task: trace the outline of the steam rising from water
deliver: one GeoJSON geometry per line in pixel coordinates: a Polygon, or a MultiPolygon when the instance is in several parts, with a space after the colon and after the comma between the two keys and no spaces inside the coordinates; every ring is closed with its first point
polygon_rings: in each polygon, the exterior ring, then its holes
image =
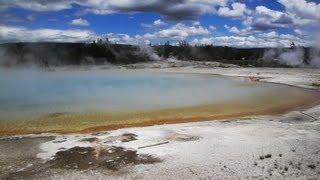
{"type": "Polygon", "coordinates": [[[309,55],[309,59],[307,63],[304,61],[304,57],[307,53],[304,49],[303,47],[298,47],[288,50],[284,50],[281,48],[275,49],[271,49],[265,52],[264,55],[263,59],[268,60],[275,59],[286,65],[297,67],[309,67],[320,68],[320,34],[319,32],[320,28],[317,29],[319,30],[315,32],[312,36],[315,43],[314,43],[313,47],[309,47],[311,48],[309,55]]]}
{"type": "Polygon", "coordinates": [[[154,50],[151,46],[144,43],[140,45],[139,46],[139,50],[138,54],[139,53],[145,54],[150,57],[151,60],[161,60],[162,58],[157,55],[154,51],[154,50]]]}
{"type": "Polygon", "coordinates": [[[297,66],[303,64],[304,54],[304,52],[302,48],[298,48],[292,51],[287,52],[283,52],[279,57],[280,61],[288,65],[293,66],[297,66]]]}
{"type": "Polygon", "coordinates": [[[275,49],[271,49],[265,52],[263,58],[265,60],[277,60],[284,64],[295,67],[307,67],[320,68],[320,47],[312,47],[310,51],[308,63],[305,62],[305,57],[304,57],[306,53],[304,49],[301,47],[296,47],[298,48],[290,49],[285,49],[285,50],[281,48],[275,49]]]}
{"type": "MultiPolygon", "coordinates": [[[[315,37],[316,41],[315,47],[312,52],[312,58],[310,63],[312,66],[320,68],[320,33],[318,30],[317,34],[318,33],[315,37]]],[[[320,31],[320,28],[319,29],[320,31]]]]}

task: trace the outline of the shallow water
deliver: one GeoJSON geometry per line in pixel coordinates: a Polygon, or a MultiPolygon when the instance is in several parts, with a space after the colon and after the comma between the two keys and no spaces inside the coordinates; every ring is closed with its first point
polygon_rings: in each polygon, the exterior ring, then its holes
{"type": "Polygon", "coordinates": [[[254,85],[248,82],[238,81],[220,76],[180,74],[164,74],[116,72],[51,72],[47,73],[34,71],[18,71],[14,72],[0,73],[0,111],[1,117],[27,117],[52,113],[94,111],[126,111],[145,110],[186,106],[221,102],[235,98],[257,96],[276,91],[282,91],[287,90],[287,87],[266,84],[254,85]]]}
{"type": "Polygon", "coordinates": [[[145,122],[164,121],[168,119],[181,119],[212,118],[225,115],[246,115],[266,112],[271,110],[275,112],[289,110],[307,104],[313,100],[316,94],[310,91],[282,85],[252,82],[242,79],[231,78],[220,76],[189,74],[176,74],[108,71],[74,71],[64,72],[12,71],[0,71],[0,130],[13,127],[23,129],[27,124],[34,123],[34,127],[30,131],[37,131],[42,132],[50,126],[55,126],[47,131],[64,130],[63,124],[68,124],[68,131],[76,130],[76,131],[97,126],[117,124],[137,123],[141,120],[145,122]]]}

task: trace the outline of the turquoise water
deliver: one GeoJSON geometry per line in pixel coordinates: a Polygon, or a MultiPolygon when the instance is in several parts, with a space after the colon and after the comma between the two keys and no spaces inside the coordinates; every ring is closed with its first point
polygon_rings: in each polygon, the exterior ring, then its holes
{"type": "Polygon", "coordinates": [[[48,114],[50,113],[73,112],[96,111],[128,111],[145,110],[178,107],[191,106],[209,103],[216,103],[238,98],[242,98],[265,95],[271,92],[284,93],[288,90],[288,87],[269,84],[254,84],[252,83],[219,76],[188,74],[174,74],[138,72],[100,71],[69,71],[49,72],[27,71],[22,70],[18,71],[12,71],[2,70],[0,73],[0,118],[23,117],[28,117],[48,114]]]}

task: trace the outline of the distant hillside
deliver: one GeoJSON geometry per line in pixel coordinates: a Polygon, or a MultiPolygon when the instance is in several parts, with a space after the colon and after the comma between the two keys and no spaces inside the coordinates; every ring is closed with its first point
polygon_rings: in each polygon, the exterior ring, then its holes
{"type": "MultiPolygon", "coordinates": [[[[178,46],[173,46],[168,44],[164,45],[142,47],[130,45],[98,43],[7,43],[5,44],[0,44],[0,65],[9,67],[12,66],[19,66],[36,65],[44,67],[54,66],[77,65],[89,65],[87,64],[99,65],[108,63],[117,64],[126,64],[150,61],[156,59],[161,59],[174,58],[179,60],[210,61],[215,61],[243,66],[268,67],[289,67],[287,65],[278,61],[274,57],[266,56],[266,52],[270,51],[270,49],[262,48],[243,48],[221,47],[211,46],[207,45],[203,46],[191,46],[185,43],[182,43],[178,46]]],[[[304,48],[305,52],[303,56],[305,62],[308,63],[308,52],[311,51],[307,48],[304,48]]],[[[288,49],[271,49],[276,54],[285,51],[291,51],[288,49]]]]}

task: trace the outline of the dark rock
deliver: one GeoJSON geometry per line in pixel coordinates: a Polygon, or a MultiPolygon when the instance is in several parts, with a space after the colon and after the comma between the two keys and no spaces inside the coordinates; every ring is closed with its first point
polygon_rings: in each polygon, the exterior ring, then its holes
{"type": "Polygon", "coordinates": [[[135,140],[137,140],[136,136],[137,138],[137,135],[136,134],[130,133],[125,133],[122,135],[123,137],[121,141],[123,142],[127,142],[135,140]]]}
{"type": "Polygon", "coordinates": [[[63,140],[56,140],[52,142],[54,143],[61,143],[66,141],[66,139],[61,139],[63,140]]]}
{"type": "Polygon", "coordinates": [[[93,142],[98,140],[98,138],[94,137],[90,138],[86,138],[79,140],[82,142],[93,142]]]}
{"type": "Polygon", "coordinates": [[[311,169],[315,169],[316,167],[316,165],[312,164],[308,165],[307,167],[311,169]]]}
{"type": "Polygon", "coordinates": [[[270,154],[268,154],[263,157],[267,158],[271,158],[273,156],[270,154]]]}

